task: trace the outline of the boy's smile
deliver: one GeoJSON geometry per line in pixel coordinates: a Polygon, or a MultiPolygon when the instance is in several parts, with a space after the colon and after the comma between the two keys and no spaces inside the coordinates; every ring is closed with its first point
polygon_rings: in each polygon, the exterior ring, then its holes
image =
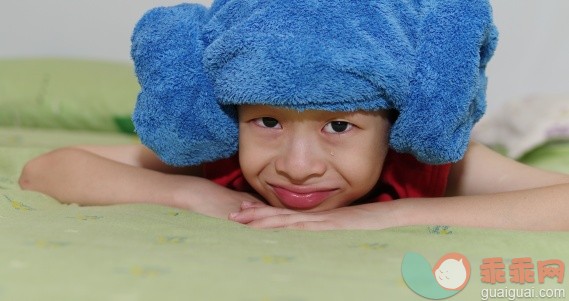
{"type": "Polygon", "coordinates": [[[308,210],[316,207],[326,200],[329,197],[335,193],[339,189],[331,188],[326,188],[303,186],[276,186],[269,184],[271,188],[285,207],[298,210],[308,210]]]}
{"type": "Polygon", "coordinates": [[[332,112],[311,110],[302,112],[269,106],[251,105],[239,106],[239,159],[244,176],[252,187],[272,206],[312,212],[332,209],[348,205],[366,195],[377,183],[388,148],[387,139],[390,124],[385,111],[375,112],[332,112]]]}

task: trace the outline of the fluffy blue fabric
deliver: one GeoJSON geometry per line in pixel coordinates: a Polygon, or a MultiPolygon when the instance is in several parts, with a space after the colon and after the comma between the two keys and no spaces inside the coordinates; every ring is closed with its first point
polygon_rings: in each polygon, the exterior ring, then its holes
{"type": "Polygon", "coordinates": [[[472,127],[484,113],[486,84],[485,69],[498,41],[489,0],[376,0],[354,1],[332,0],[217,0],[209,9],[194,3],[150,10],[138,23],[132,36],[132,55],[141,87],[133,119],[141,141],[152,149],[166,162],[173,165],[192,165],[227,157],[237,152],[238,136],[236,104],[261,104],[285,107],[302,111],[312,109],[332,111],[395,109],[400,113],[390,132],[390,144],[396,151],[411,153],[421,161],[434,164],[459,161],[467,148],[472,127]]]}

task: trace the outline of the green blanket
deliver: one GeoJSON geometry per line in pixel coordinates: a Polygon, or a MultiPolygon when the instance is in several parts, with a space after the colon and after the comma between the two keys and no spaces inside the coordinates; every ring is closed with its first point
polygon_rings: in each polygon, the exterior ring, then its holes
{"type": "MultiPolygon", "coordinates": [[[[0,300],[262,300],[289,301],[312,300],[426,300],[411,290],[406,284],[416,284],[426,271],[402,259],[410,252],[423,256],[429,269],[444,255],[453,252],[461,253],[469,260],[471,268],[470,277],[465,289],[449,300],[482,300],[485,295],[514,294],[521,289],[533,289],[534,299],[538,301],[540,292],[560,292],[554,289],[564,289],[569,280],[558,283],[559,278],[548,277],[540,284],[537,276],[545,273],[538,268],[539,261],[557,259],[569,265],[569,233],[555,232],[525,232],[447,227],[443,225],[410,227],[376,231],[340,231],[308,232],[284,230],[255,230],[229,221],[211,218],[185,211],[166,207],[146,205],[128,205],[97,207],[82,207],[75,205],[63,205],[51,198],[38,193],[20,190],[17,183],[19,172],[27,160],[50,149],[64,145],[89,143],[104,144],[137,143],[136,137],[107,130],[29,127],[6,124],[0,127],[0,300]],[[484,262],[490,258],[501,258],[506,278],[491,285],[484,262]],[[516,283],[514,262],[522,258],[533,267],[524,272],[534,271],[533,282],[522,284],[516,283]],[[403,279],[402,270],[411,271],[403,279]]],[[[6,107],[0,98],[0,112],[6,107]]]]}

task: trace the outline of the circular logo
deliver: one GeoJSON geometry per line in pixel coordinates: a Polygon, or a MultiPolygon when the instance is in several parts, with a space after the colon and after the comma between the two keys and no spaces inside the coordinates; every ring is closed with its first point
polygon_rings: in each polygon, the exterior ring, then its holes
{"type": "Polygon", "coordinates": [[[470,276],[470,264],[467,258],[463,255],[455,252],[446,254],[440,258],[432,268],[427,260],[421,254],[410,252],[405,254],[402,264],[402,275],[405,282],[410,289],[419,295],[426,298],[436,300],[448,298],[458,293],[465,287],[469,280],[470,276]]]}

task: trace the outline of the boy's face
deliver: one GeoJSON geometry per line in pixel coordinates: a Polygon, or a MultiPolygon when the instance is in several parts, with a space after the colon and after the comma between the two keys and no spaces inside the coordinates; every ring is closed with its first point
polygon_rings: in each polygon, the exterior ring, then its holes
{"type": "Polygon", "coordinates": [[[356,112],[352,113],[319,111],[298,111],[268,106],[252,105],[239,106],[239,159],[244,176],[253,188],[272,206],[312,212],[327,210],[346,206],[363,197],[375,186],[379,178],[388,148],[388,135],[390,124],[386,112],[356,112]]]}

